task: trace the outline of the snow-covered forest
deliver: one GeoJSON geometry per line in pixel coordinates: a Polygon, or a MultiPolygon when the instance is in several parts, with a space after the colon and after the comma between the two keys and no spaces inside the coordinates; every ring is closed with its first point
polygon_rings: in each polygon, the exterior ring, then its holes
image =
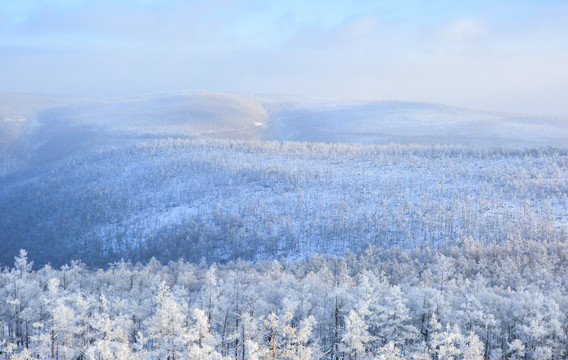
{"type": "Polygon", "coordinates": [[[348,249],[355,251],[368,246],[414,248],[426,241],[435,244],[471,237],[483,243],[503,244],[512,239],[548,241],[566,239],[568,156],[565,150],[550,148],[527,150],[446,146],[442,147],[389,145],[385,146],[220,140],[167,140],[100,151],[1,177],[2,191],[0,226],[3,233],[2,263],[9,265],[22,247],[38,265],[49,263],[57,268],[73,259],[98,267],[124,258],[137,263],[154,257],[163,262],[180,259],[198,263],[204,256],[208,263],[238,259],[253,260],[277,259],[283,256],[290,259],[304,258],[311,254],[342,254],[348,249]]]}
{"type": "Polygon", "coordinates": [[[23,251],[3,270],[0,280],[1,339],[4,358],[30,358],[34,356],[61,359],[83,358],[164,359],[418,359],[562,359],[568,356],[566,310],[568,306],[568,250],[566,225],[568,156],[562,149],[516,150],[418,146],[366,146],[222,140],[192,141],[173,140],[102,151],[3,178],[3,207],[2,226],[6,240],[3,262],[14,247],[22,244],[38,262],[34,268],[23,251]]]}
{"type": "Polygon", "coordinates": [[[302,261],[233,262],[210,266],[179,261],[162,264],[154,259],[144,265],[121,261],[113,264],[107,269],[90,269],[78,261],[57,269],[48,265],[34,271],[25,252],[21,252],[12,267],[4,269],[0,275],[1,357],[16,359],[46,358],[63,359],[345,359],[564,359],[568,355],[566,311],[568,304],[568,247],[565,239],[543,241],[512,238],[507,242],[486,244],[470,238],[457,241],[448,241],[436,246],[425,241],[413,250],[371,247],[361,254],[336,257],[314,256],[302,261]]]}
{"type": "Polygon", "coordinates": [[[520,117],[413,103],[326,103],[301,100],[201,93],[116,102],[0,96],[0,359],[318,359],[341,360],[390,359],[566,359],[568,355],[568,211],[568,177],[567,120],[520,117]]]}

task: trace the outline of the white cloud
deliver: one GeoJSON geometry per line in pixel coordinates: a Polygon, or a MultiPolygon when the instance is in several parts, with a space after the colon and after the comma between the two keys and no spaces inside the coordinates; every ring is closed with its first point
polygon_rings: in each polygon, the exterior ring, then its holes
{"type": "Polygon", "coordinates": [[[298,1],[277,2],[261,0],[171,1],[143,0],[87,0],[44,2],[20,0],[8,0],[0,10],[0,19],[14,18],[0,26],[0,73],[3,90],[95,95],[117,95],[166,91],[206,89],[224,91],[265,92],[323,96],[348,96],[426,101],[511,111],[568,114],[568,104],[562,99],[568,96],[568,22],[568,3],[564,1],[479,1],[459,4],[445,0],[428,1],[412,0],[401,2],[373,1],[348,2],[332,1],[298,1]]]}
{"type": "Polygon", "coordinates": [[[489,30],[488,26],[481,21],[477,19],[473,18],[460,18],[462,19],[457,19],[443,26],[442,30],[445,36],[450,40],[464,41],[465,40],[474,39],[487,34],[489,30]]]}

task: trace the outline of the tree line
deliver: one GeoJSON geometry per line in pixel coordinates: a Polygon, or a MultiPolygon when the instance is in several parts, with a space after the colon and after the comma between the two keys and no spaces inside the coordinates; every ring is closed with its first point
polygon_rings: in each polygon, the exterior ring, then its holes
{"type": "Polygon", "coordinates": [[[350,253],[340,257],[320,255],[297,261],[279,260],[254,262],[232,261],[222,265],[179,261],[163,264],[154,259],[145,264],[119,261],[104,269],[92,269],[77,261],[55,268],[48,265],[34,270],[25,250],[20,251],[13,266],[4,268],[0,274],[0,359],[216,359],[436,359],[564,359],[568,355],[566,309],[568,305],[567,279],[568,249],[566,239],[545,242],[512,238],[504,243],[483,243],[471,238],[437,244],[424,243],[412,250],[371,247],[357,254],[350,253]]]}

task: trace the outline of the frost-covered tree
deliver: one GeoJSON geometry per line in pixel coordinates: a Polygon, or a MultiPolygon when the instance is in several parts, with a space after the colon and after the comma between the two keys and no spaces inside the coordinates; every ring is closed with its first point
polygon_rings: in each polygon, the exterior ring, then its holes
{"type": "Polygon", "coordinates": [[[216,334],[212,334],[207,316],[203,310],[194,308],[191,312],[192,316],[192,323],[185,338],[189,341],[189,358],[197,360],[220,359],[221,355],[216,350],[219,344],[219,340],[216,334]]]}
{"type": "Polygon", "coordinates": [[[400,360],[404,359],[400,356],[400,349],[399,349],[395,346],[393,342],[389,342],[389,343],[379,349],[378,353],[377,360],[400,360]]]}
{"type": "Polygon", "coordinates": [[[104,359],[116,359],[125,360],[133,358],[128,339],[130,325],[128,317],[122,314],[115,317],[111,317],[108,301],[104,295],[101,295],[100,302],[100,309],[92,319],[91,326],[94,332],[94,341],[89,347],[85,354],[87,359],[93,360],[104,359]]]}
{"type": "Polygon", "coordinates": [[[320,256],[305,260],[260,262],[231,262],[213,267],[180,261],[166,264],[153,260],[145,264],[118,263],[103,269],[70,266],[57,269],[47,266],[34,270],[23,265],[0,269],[0,359],[24,358],[68,359],[72,358],[185,359],[261,360],[280,359],[374,359],[385,356],[422,360],[459,359],[566,359],[566,317],[562,310],[568,303],[568,288],[563,280],[568,272],[568,248],[563,240],[542,244],[540,240],[502,244],[494,243],[477,246],[469,240],[464,243],[423,246],[412,250],[404,249],[377,248],[339,258],[320,256]],[[441,255],[447,258],[442,262],[451,267],[447,277],[439,276],[441,255]],[[543,247],[547,249],[538,261],[530,251],[543,247]],[[20,303],[22,326],[14,320],[20,303]],[[216,284],[211,288],[212,267],[216,284]],[[25,281],[18,280],[21,273],[25,281]]]}
{"type": "Polygon", "coordinates": [[[480,340],[478,336],[471,331],[466,340],[466,346],[464,350],[464,359],[473,360],[483,360],[485,355],[485,351],[483,343],[480,340]]]}
{"type": "Polygon", "coordinates": [[[180,354],[187,350],[191,338],[188,327],[187,316],[187,305],[184,303],[179,303],[174,297],[171,291],[163,281],[158,290],[155,301],[155,312],[146,322],[146,326],[148,330],[147,345],[151,351],[151,354],[161,358],[165,358],[169,357],[173,359],[180,358],[180,354]]]}
{"type": "Polygon", "coordinates": [[[57,359],[68,359],[77,354],[78,350],[76,345],[77,335],[80,329],[77,325],[76,320],[76,313],[69,304],[69,297],[59,294],[60,288],[60,282],[58,278],[53,278],[49,280],[49,289],[47,295],[44,299],[49,316],[46,325],[48,332],[43,334],[48,336],[40,336],[40,349],[49,348],[51,357],[57,359]]]}
{"type": "Polygon", "coordinates": [[[351,310],[345,321],[345,331],[343,335],[341,350],[345,353],[347,358],[351,360],[359,360],[370,359],[372,355],[368,350],[367,347],[370,337],[367,325],[359,315],[355,311],[351,310]]]}

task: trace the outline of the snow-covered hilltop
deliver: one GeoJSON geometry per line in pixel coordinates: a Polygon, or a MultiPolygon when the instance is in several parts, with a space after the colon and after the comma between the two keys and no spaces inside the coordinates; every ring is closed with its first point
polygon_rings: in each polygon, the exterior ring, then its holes
{"type": "Polygon", "coordinates": [[[152,139],[175,138],[222,138],[246,140],[263,140],[366,144],[475,145],[507,147],[568,146],[568,119],[519,115],[478,111],[432,104],[384,101],[335,101],[276,96],[261,96],[200,92],[162,95],[117,100],[71,99],[0,93],[0,155],[3,159],[0,174],[30,164],[34,165],[61,159],[70,155],[83,153],[107,145],[120,145],[152,139]]]}

